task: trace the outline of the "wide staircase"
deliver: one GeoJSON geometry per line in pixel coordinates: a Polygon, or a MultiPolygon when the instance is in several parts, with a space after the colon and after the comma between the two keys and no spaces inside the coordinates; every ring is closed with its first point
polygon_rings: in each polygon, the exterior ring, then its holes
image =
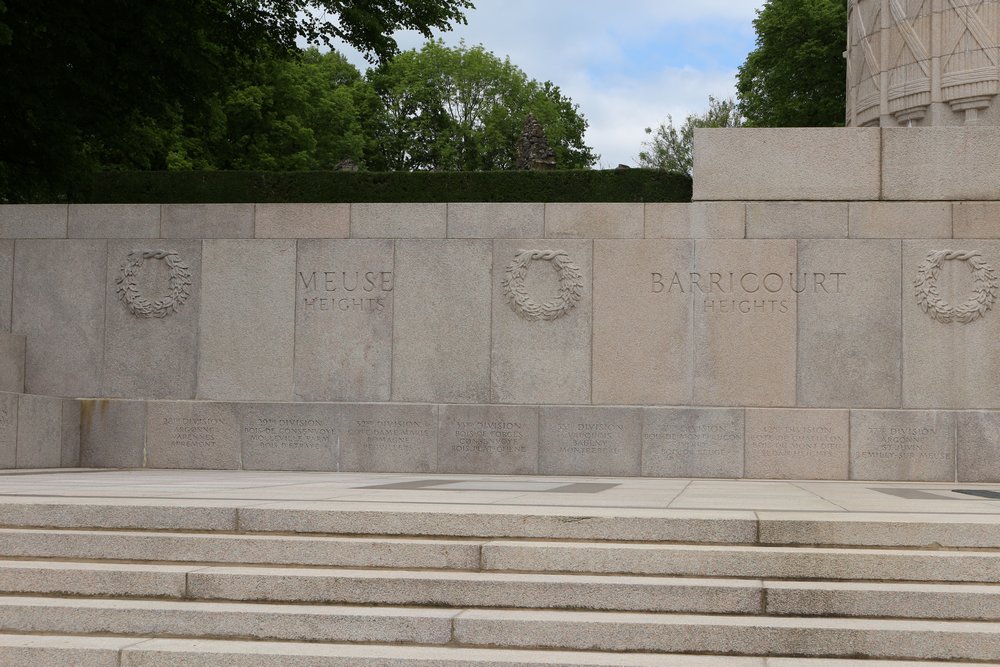
{"type": "Polygon", "coordinates": [[[286,508],[216,506],[189,502],[22,499],[0,500],[0,664],[155,667],[203,665],[304,667],[668,665],[871,665],[887,661],[996,663],[1000,660],[1000,528],[991,517],[784,513],[748,519],[745,512],[490,507],[396,504],[286,508]]]}

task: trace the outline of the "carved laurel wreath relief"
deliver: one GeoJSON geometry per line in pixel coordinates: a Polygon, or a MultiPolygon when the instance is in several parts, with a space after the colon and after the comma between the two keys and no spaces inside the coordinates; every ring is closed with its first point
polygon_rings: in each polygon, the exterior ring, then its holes
{"type": "Polygon", "coordinates": [[[518,250],[517,254],[506,267],[506,276],[502,283],[505,296],[512,310],[520,317],[529,321],[552,321],[568,313],[580,299],[583,286],[581,270],[573,263],[565,252],[560,250],[518,250]],[[540,304],[529,297],[524,281],[529,265],[533,260],[550,261],[557,271],[559,278],[558,296],[554,300],[540,304]]]}
{"type": "Polygon", "coordinates": [[[984,316],[991,308],[997,296],[998,286],[997,274],[990,265],[985,262],[978,251],[955,251],[947,249],[930,252],[919,266],[914,284],[917,301],[922,310],[937,321],[945,323],[957,322],[965,324],[970,323],[984,316]],[[971,297],[956,306],[952,306],[941,298],[938,286],[938,276],[946,260],[957,260],[967,262],[971,268],[974,281],[974,286],[971,297]]]}
{"type": "Polygon", "coordinates": [[[122,265],[116,282],[118,298],[133,316],[144,318],[162,318],[177,311],[190,295],[190,289],[192,282],[190,269],[181,259],[177,252],[170,250],[133,250],[122,265]],[[169,277],[170,294],[151,302],[138,291],[136,277],[145,259],[156,259],[165,261],[170,270],[169,277]]]}

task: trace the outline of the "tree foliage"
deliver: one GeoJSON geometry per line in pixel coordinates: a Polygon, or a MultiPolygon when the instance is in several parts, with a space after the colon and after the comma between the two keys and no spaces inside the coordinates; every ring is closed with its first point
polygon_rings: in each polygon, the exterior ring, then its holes
{"type": "Polygon", "coordinates": [[[710,96],[708,109],[705,113],[688,115],[679,129],[674,124],[673,118],[668,114],[666,122],[659,125],[655,131],[651,128],[645,128],[646,134],[651,135],[651,140],[642,143],[645,148],[639,155],[639,167],[652,168],[691,175],[693,164],[693,138],[695,128],[720,127],[740,127],[743,123],[735,101],[731,99],[719,100],[710,96]]]}
{"type": "Polygon", "coordinates": [[[846,40],[847,13],[845,0],[768,0],[753,21],[757,35],[756,46],[739,70],[737,89],[740,110],[748,126],[766,127],[827,126],[844,125],[846,65],[842,54],[846,40]]]}
{"type": "Polygon", "coordinates": [[[166,161],[162,168],[173,170],[196,169],[279,170],[286,171],[331,169],[344,158],[360,162],[365,154],[369,133],[365,119],[379,113],[379,101],[356,68],[337,52],[321,53],[315,49],[308,49],[297,60],[279,59],[264,64],[256,75],[234,85],[214,100],[211,113],[193,126],[177,122],[163,132],[162,142],[152,141],[166,161]]]}
{"type": "MultiPolygon", "coordinates": [[[[182,2],[136,2],[132,0],[61,0],[57,7],[37,0],[0,0],[0,90],[4,90],[4,104],[0,106],[0,200],[29,197],[47,192],[61,192],[103,160],[135,168],[156,168],[164,149],[191,135],[184,129],[202,126],[209,143],[224,136],[221,120],[227,104],[253,108],[254,93],[246,90],[243,100],[228,100],[233,87],[256,77],[274,61],[297,57],[296,38],[300,33],[317,42],[341,38],[376,60],[386,58],[399,50],[389,35],[398,28],[413,28],[426,35],[463,19],[462,11],[471,6],[469,0],[193,0],[182,2]],[[165,127],[176,135],[166,136],[165,127]]],[[[280,129],[288,142],[302,141],[302,129],[292,125],[280,129]]],[[[199,162],[193,154],[180,158],[199,162]]]]}
{"type": "Polygon", "coordinates": [[[532,79],[507,59],[502,60],[481,46],[449,48],[439,41],[428,41],[421,49],[404,52],[369,72],[368,79],[384,105],[384,114],[376,131],[378,152],[369,156],[372,167],[389,170],[489,170],[514,168],[516,161],[516,143],[528,114],[532,112],[545,129],[559,168],[579,168],[591,166],[597,158],[582,139],[588,124],[575,104],[550,82],[541,83],[532,79]]]}

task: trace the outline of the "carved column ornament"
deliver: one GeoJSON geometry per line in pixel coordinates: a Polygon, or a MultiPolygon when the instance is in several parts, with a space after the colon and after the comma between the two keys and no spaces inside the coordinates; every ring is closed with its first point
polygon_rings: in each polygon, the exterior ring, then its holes
{"type": "Polygon", "coordinates": [[[177,311],[189,296],[192,282],[190,268],[181,259],[177,252],[170,250],[133,250],[122,265],[116,281],[118,297],[126,309],[133,315],[140,318],[162,318],[177,311]],[[169,294],[152,301],[143,296],[138,290],[136,277],[145,259],[155,259],[165,261],[170,270],[169,279],[169,294]]]}
{"type": "MultiPolygon", "coordinates": [[[[984,122],[984,114],[1000,91],[1000,0],[850,0],[848,7],[847,83],[848,125],[863,126],[978,124],[984,122]]],[[[1000,125],[1000,115],[987,113],[988,123],[1000,125]]]]}

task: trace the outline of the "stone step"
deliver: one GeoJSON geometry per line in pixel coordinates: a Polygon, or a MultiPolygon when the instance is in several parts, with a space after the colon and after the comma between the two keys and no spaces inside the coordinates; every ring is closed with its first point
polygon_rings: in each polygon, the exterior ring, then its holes
{"type": "Polygon", "coordinates": [[[0,664],[13,666],[40,665],[47,667],[190,667],[194,665],[223,665],[235,667],[604,667],[611,665],[622,667],[817,667],[931,667],[948,664],[943,662],[912,662],[746,657],[555,651],[279,642],[246,642],[242,641],[34,635],[0,635],[0,664]]]}
{"type": "Polygon", "coordinates": [[[963,660],[1000,661],[1000,623],[872,619],[763,617],[757,616],[710,616],[601,612],[468,610],[454,620],[454,640],[461,644],[510,648],[551,648],[575,650],[626,651],[845,658],[862,656],[883,659],[963,660]]]}
{"type": "Polygon", "coordinates": [[[144,561],[170,561],[200,563],[256,563],[280,565],[308,565],[387,568],[479,569],[481,541],[422,538],[253,535],[137,531],[111,531],[23,529],[0,529],[0,557],[106,559],[144,561]]]}
{"type": "Polygon", "coordinates": [[[192,602],[63,599],[28,597],[0,597],[0,631],[7,633],[103,634],[151,637],[365,643],[399,643],[462,647],[681,654],[839,658],[863,657],[885,659],[1000,661],[1000,623],[828,618],[798,618],[551,611],[409,609],[394,607],[305,606],[192,602]]]}
{"type": "Polygon", "coordinates": [[[77,559],[203,563],[302,565],[412,569],[445,569],[643,575],[677,575],[707,577],[981,582],[1000,582],[1000,551],[795,547],[727,545],[654,544],[520,540],[410,538],[371,536],[362,537],[195,533],[140,531],[9,528],[0,530],[0,557],[77,559]]]}
{"type": "Polygon", "coordinates": [[[738,614],[1000,620],[1000,586],[961,584],[770,581],[766,580],[604,575],[560,575],[527,573],[415,572],[284,568],[278,569],[213,567],[188,573],[187,597],[198,599],[280,602],[315,602],[460,607],[493,607],[738,614]]]}
{"type": "Polygon", "coordinates": [[[0,596],[0,633],[105,634],[156,637],[225,638],[256,640],[397,643],[444,645],[451,641],[452,621],[462,610],[426,609],[324,605],[289,605],[122,599],[73,599],[31,596],[0,596]]]}
{"type": "Polygon", "coordinates": [[[904,583],[816,582],[603,575],[556,575],[552,574],[307,568],[224,567],[43,561],[0,561],[0,592],[36,595],[58,595],[308,604],[395,605],[415,607],[569,609],[651,612],[950,619],[1000,620],[1000,585],[904,583]]]}
{"type": "Polygon", "coordinates": [[[805,512],[767,512],[594,507],[563,507],[479,506],[319,501],[289,501],[249,506],[234,500],[65,498],[57,500],[7,496],[0,501],[0,527],[190,531],[287,534],[366,535],[406,537],[501,538],[602,541],[829,546],[847,546],[1000,549],[1000,523],[991,515],[924,515],[885,513],[858,514],[805,512]]]}
{"type": "Polygon", "coordinates": [[[548,608],[740,614],[761,612],[761,584],[754,580],[533,574],[365,570],[238,568],[214,567],[188,573],[188,597],[193,599],[271,602],[364,604],[442,607],[483,607],[548,608]]]}
{"type": "Polygon", "coordinates": [[[492,540],[482,545],[482,569],[493,571],[532,571],[720,577],[726,576],[761,578],[982,582],[989,583],[1000,581],[1000,551],[890,549],[835,547],[657,544],[492,540]]]}

